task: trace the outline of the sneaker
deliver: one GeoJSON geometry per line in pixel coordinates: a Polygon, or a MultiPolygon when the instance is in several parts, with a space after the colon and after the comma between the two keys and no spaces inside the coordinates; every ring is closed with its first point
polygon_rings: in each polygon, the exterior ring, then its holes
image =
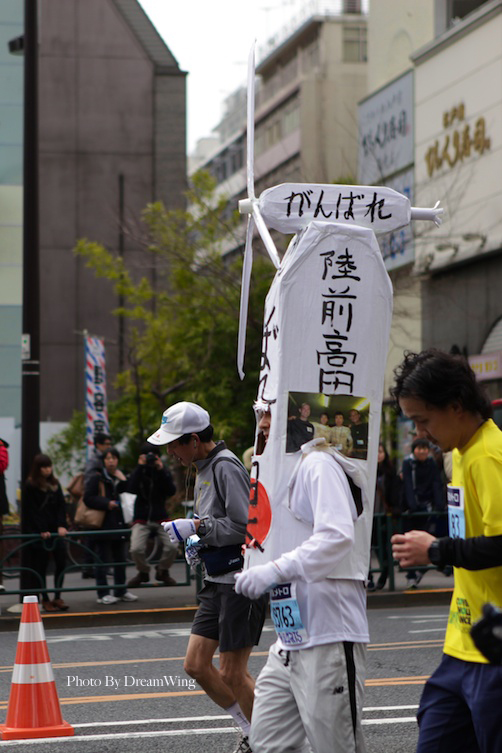
{"type": "Polygon", "coordinates": [[[4,592],[6,590],[4,585],[2,584],[0,584],[0,592],[4,592]]]}
{"type": "Polygon", "coordinates": [[[244,737],[241,737],[240,741],[237,747],[233,752],[234,753],[252,753],[252,750],[249,744],[249,741],[247,736],[242,736],[244,737]]]}
{"type": "Polygon", "coordinates": [[[420,572],[417,572],[415,578],[415,587],[418,587],[423,577],[424,573],[420,572]]]}
{"type": "Polygon", "coordinates": [[[416,588],[416,581],[415,577],[407,577],[406,580],[406,588],[409,589],[416,588]]]}
{"type": "Polygon", "coordinates": [[[168,570],[162,570],[156,569],[156,581],[162,583],[167,586],[175,586],[177,582],[170,575],[168,570]]]}
{"type": "Polygon", "coordinates": [[[128,588],[140,587],[144,583],[149,582],[150,578],[149,573],[139,572],[126,583],[128,588]]]}
{"type": "Polygon", "coordinates": [[[119,598],[109,594],[97,599],[97,603],[101,604],[105,604],[108,605],[113,604],[119,601],[119,598]]]}
{"type": "Polygon", "coordinates": [[[137,600],[138,600],[138,596],[128,591],[127,591],[119,597],[115,597],[114,596],[115,600],[120,600],[126,602],[133,602],[137,600]]]}

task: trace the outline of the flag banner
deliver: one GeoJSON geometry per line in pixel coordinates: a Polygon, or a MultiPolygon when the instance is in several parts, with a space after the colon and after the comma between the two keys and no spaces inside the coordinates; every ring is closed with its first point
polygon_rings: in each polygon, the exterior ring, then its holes
{"type": "MultiPolygon", "coordinates": [[[[383,389],[392,311],[392,288],[373,229],[353,225],[312,221],[291,242],[267,296],[265,307],[260,376],[257,399],[257,411],[270,411],[271,423],[268,441],[264,445],[258,429],[252,465],[246,567],[264,563],[300,545],[312,534],[312,521],[297,519],[289,509],[289,494],[303,453],[299,448],[312,440],[326,440],[324,445],[362,492],[363,511],[356,523],[356,540],[352,553],[336,569],[330,577],[366,579],[368,573],[383,389]]],[[[314,441],[309,451],[317,449],[314,441]]]]}
{"type": "Polygon", "coordinates": [[[88,458],[94,446],[94,435],[99,432],[109,433],[109,426],[107,406],[105,351],[104,339],[85,335],[84,339],[85,347],[85,384],[86,394],[85,401],[86,423],[86,447],[87,456],[88,458]]]}

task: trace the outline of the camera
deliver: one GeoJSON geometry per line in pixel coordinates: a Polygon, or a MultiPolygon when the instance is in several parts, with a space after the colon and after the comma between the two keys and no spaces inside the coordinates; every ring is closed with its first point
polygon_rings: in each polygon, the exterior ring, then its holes
{"type": "Polygon", "coordinates": [[[146,465],[150,467],[155,467],[157,458],[158,456],[154,453],[149,451],[146,455],[146,465]]]}

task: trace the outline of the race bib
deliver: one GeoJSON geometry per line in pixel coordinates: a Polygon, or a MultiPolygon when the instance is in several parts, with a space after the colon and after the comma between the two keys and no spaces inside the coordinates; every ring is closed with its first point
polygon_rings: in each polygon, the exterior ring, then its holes
{"type": "Polygon", "coordinates": [[[465,539],[466,535],[465,530],[464,493],[464,487],[459,487],[447,486],[448,517],[448,525],[450,538],[460,538],[465,539]]]}
{"type": "Polygon", "coordinates": [[[296,583],[279,585],[272,590],[270,600],[270,611],[276,632],[281,642],[285,646],[300,646],[308,641],[308,635],[301,618],[299,606],[296,596],[296,583]]]}

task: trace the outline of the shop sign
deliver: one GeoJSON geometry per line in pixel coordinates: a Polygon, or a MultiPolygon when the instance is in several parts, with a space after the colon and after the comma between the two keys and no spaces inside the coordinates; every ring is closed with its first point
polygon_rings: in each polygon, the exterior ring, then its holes
{"type": "Polygon", "coordinates": [[[468,359],[470,365],[479,381],[492,380],[502,378],[502,352],[500,351],[489,353],[470,356],[468,359]]]}
{"type": "Polygon", "coordinates": [[[485,117],[478,117],[474,124],[465,122],[465,103],[460,104],[443,113],[443,125],[445,132],[441,144],[438,139],[428,149],[425,156],[425,160],[429,177],[433,176],[434,172],[445,166],[452,168],[460,162],[465,161],[476,153],[481,155],[491,147],[491,139],[487,137],[485,117]]]}

